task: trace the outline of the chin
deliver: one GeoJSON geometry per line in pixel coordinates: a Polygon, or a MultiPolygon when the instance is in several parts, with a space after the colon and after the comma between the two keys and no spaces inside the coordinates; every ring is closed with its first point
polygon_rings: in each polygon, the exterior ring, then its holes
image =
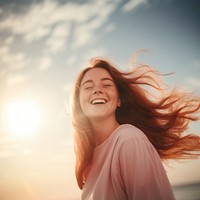
{"type": "Polygon", "coordinates": [[[96,113],[95,115],[91,115],[87,117],[91,120],[95,120],[100,119],[98,120],[102,119],[106,119],[108,117],[104,114],[99,114],[97,115],[96,113]]]}

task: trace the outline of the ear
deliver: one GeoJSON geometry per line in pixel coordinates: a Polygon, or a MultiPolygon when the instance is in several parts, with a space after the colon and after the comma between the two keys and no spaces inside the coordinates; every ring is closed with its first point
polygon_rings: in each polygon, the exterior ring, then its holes
{"type": "Polygon", "coordinates": [[[120,107],[121,105],[121,100],[119,98],[117,106],[120,107]]]}

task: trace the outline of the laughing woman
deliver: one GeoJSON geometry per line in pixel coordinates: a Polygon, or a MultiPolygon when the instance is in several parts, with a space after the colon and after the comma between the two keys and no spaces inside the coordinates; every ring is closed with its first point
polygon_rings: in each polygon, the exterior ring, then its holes
{"type": "Polygon", "coordinates": [[[73,100],[72,119],[74,129],[76,160],[76,175],[78,184],[82,192],[82,200],[173,200],[174,196],[161,160],[174,159],[192,158],[199,155],[200,145],[200,137],[196,135],[182,135],[189,128],[189,122],[197,120],[196,115],[200,107],[200,102],[198,98],[184,93],[180,93],[175,90],[164,95],[162,94],[159,98],[149,92],[150,87],[159,93],[163,93],[164,89],[160,86],[160,82],[156,77],[161,76],[154,70],[147,66],[141,66],[129,72],[121,72],[108,61],[100,59],[93,59],[88,67],[81,72],[75,85],[73,100]]]}

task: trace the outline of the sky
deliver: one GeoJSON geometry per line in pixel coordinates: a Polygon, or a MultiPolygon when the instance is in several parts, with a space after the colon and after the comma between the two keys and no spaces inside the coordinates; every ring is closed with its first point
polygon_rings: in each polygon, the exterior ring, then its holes
{"type": "MultiPolygon", "coordinates": [[[[41,200],[60,200],[67,199],[71,200],[80,199],[80,193],[74,176],[74,163],[75,159],[73,145],[73,132],[70,117],[70,104],[73,85],[80,70],[86,67],[92,57],[98,56],[110,59],[120,70],[129,70],[132,56],[138,50],[146,50],[140,54],[136,60],[140,63],[150,65],[162,73],[174,73],[164,79],[168,85],[191,91],[198,95],[200,94],[200,20],[200,2],[196,0],[100,0],[29,0],[0,0],[0,7],[0,198],[6,200],[30,200],[34,199],[41,200]]],[[[200,182],[200,159],[195,160],[175,162],[171,161],[165,164],[167,174],[172,185],[200,182]]],[[[191,124],[190,132],[200,135],[200,121],[191,124]]]]}

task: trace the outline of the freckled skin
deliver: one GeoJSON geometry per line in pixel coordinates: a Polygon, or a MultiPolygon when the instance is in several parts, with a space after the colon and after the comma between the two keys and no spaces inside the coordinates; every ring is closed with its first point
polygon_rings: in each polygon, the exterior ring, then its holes
{"type": "Polygon", "coordinates": [[[81,107],[84,113],[90,120],[104,118],[104,119],[110,117],[114,119],[115,121],[115,111],[120,102],[118,92],[114,82],[111,76],[105,69],[99,68],[94,68],[87,72],[83,78],[81,84],[80,97],[80,101],[81,107]],[[92,106],[91,101],[95,99],[102,99],[106,100],[106,104],[99,104],[93,105],[92,106]]]}

